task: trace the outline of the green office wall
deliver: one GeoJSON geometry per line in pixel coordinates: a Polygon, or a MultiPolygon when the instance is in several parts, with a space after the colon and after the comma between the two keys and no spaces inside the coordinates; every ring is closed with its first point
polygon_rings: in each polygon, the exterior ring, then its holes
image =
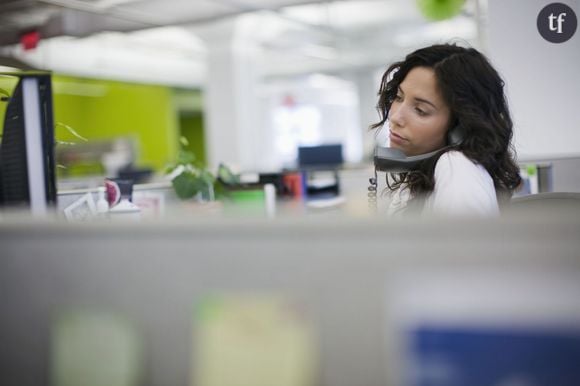
{"type": "Polygon", "coordinates": [[[58,75],[53,77],[54,115],[57,126],[55,135],[59,141],[79,142],[79,140],[57,123],[68,125],[81,135],[89,140],[97,140],[112,139],[116,137],[130,137],[136,139],[137,149],[137,166],[151,167],[159,172],[167,164],[175,159],[178,144],[179,132],[177,114],[172,102],[172,89],[164,86],[125,83],[114,81],[87,79],[58,75]]]}
{"type": "MultiPolygon", "coordinates": [[[[83,143],[61,125],[67,125],[89,141],[111,140],[118,137],[134,138],[137,149],[137,158],[136,163],[138,167],[150,167],[159,172],[163,171],[166,165],[175,160],[179,145],[179,138],[182,134],[190,143],[189,150],[193,150],[201,163],[205,164],[205,152],[201,94],[200,90],[180,89],[159,85],[151,85],[59,75],[54,75],[52,79],[53,85],[53,102],[55,125],[55,136],[58,141],[83,143]]],[[[0,80],[0,88],[11,94],[16,84],[16,79],[3,77],[0,80]]],[[[0,117],[3,121],[6,103],[0,104],[0,117]]],[[[75,169],[75,175],[82,174],[84,169],[75,169]]],[[[87,168],[86,173],[94,173],[96,168],[87,168]]],[[[67,145],[57,144],[57,148],[67,145]]]]}
{"type": "Polygon", "coordinates": [[[181,89],[175,89],[173,98],[175,106],[179,115],[179,120],[180,134],[187,139],[189,144],[186,149],[193,152],[196,156],[196,158],[203,166],[207,166],[207,160],[205,148],[205,139],[204,122],[202,112],[203,109],[201,92],[195,90],[181,89]]]}
{"type": "Polygon", "coordinates": [[[205,166],[207,165],[205,146],[205,138],[203,118],[201,113],[180,113],[179,119],[181,135],[187,139],[189,144],[186,149],[194,153],[198,162],[205,166]]]}

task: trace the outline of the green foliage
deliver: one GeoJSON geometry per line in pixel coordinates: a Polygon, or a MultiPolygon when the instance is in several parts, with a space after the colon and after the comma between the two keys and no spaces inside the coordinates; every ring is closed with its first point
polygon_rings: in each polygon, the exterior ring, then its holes
{"type": "MultiPolygon", "coordinates": [[[[65,128],[71,135],[85,142],[89,142],[87,141],[89,140],[82,136],[76,131],[71,127],[63,123],[59,122],[57,122],[55,126],[55,130],[61,127],[65,128]]],[[[76,143],[77,142],[65,141],[59,140],[55,138],[55,143],[58,145],[75,145],[76,143]]]]}
{"type": "Polygon", "coordinates": [[[449,19],[454,17],[460,13],[465,2],[465,0],[416,0],[418,7],[420,11],[428,20],[435,21],[439,21],[449,19]]]}
{"type": "MultiPolygon", "coordinates": [[[[55,125],[55,133],[59,127],[62,127],[66,129],[68,133],[69,133],[75,137],[88,143],[88,139],[87,139],[82,136],[76,131],[71,127],[63,123],[59,122],[58,121],[55,125]]],[[[55,146],[59,145],[68,146],[72,146],[76,145],[76,142],[58,140],[60,139],[56,138],[55,139],[55,146]]],[[[68,168],[67,167],[61,164],[57,164],[55,168],[60,169],[64,170],[68,168]]]]}
{"type": "Polygon", "coordinates": [[[177,161],[166,168],[166,174],[171,174],[179,171],[177,175],[172,178],[172,185],[178,197],[182,199],[189,199],[201,193],[203,198],[209,200],[213,200],[218,192],[220,196],[224,191],[223,187],[220,181],[216,179],[212,173],[203,167],[201,163],[197,161],[194,153],[186,149],[188,142],[185,137],[181,137],[179,141],[181,146],[177,156],[177,161]]]}
{"type": "Polygon", "coordinates": [[[208,185],[204,180],[197,175],[189,171],[183,171],[172,180],[172,184],[178,197],[182,199],[188,199],[195,196],[199,192],[207,189],[208,185]]]}
{"type": "Polygon", "coordinates": [[[83,140],[81,141],[89,142],[87,141],[89,140],[82,136],[70,126],[65,124],[61,122],[57,122],[55,126],[56,128],[61,127],[65,128],[70,134],[77,138],[83,140]]]}

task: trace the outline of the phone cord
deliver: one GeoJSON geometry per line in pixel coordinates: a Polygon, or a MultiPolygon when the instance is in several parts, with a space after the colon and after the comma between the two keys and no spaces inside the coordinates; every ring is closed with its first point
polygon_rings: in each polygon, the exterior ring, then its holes
{"type": "Polygon", "coordinates": [[[368,203],[369,209],[373,212],[371,213],[376,213],[377,211],[377,185],[378,187],[377,178],[377,171],[375,166],[374,173],[374,179],[373,177],[369,178],[369,183],[367,197],[368,195],[368,203]]]}

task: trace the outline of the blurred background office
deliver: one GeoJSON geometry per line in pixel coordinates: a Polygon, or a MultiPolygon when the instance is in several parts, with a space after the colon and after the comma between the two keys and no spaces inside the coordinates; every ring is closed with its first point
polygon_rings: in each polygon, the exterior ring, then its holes
{"type": "MultiPolygon", "coordinates": [[[[114,175],[127,164],[159,174],[177,155],[181,135],[188,139],[188,148],[212,171],[222,162],[239,171],[268,172],[296,166],[299,146],[341,143],[346,165],[369,165],[375,136],[367,128],[378,119],[375,107],[380,77],[389,64],[417,48],[434,43],[451,42],[472,46],[487,54],[504,76],[515,123],[515,144],[521,162],[551,166],[551,178],[544,191],[580,191],[578,136],[579,110],[574,106],[580,98],[576,71],[580,58],[578,35],[561,45],[548,42],[539,35],[535,18],[547,1],[521,1],[477,0],[439,2],[395,0],[311,1],[297,0],[258,1],[240,0],[157,1],[151,0],[10,0],[0,3],[0,65],[49,70],[53,73],[58,170],[61,186],[67,187],[65,178],[114,175]],[[79,140],[67,128],[71,128],[88,141],[79,140]]],[[[577,0],[568,2],[575,9],[577,0]]]]}

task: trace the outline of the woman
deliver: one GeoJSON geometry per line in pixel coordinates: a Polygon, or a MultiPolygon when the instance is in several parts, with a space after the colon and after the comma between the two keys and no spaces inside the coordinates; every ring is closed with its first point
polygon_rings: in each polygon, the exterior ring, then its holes
{"type": "Polygon", "coordinates": [[[390,66],[383,76],[379,94],[378,110],[381,120],[370,128],[388,127],[390,146],[401,150],[408,156],[423,154],[441,149],[435,156],[423,161],[408,172],[387,175],[387,184],[392,199],[389,209],[391,213],[416,211],[441,214],[498,215],[499,204],[509,199],[520,182],[519,169],[511,153],[512,123],[503,89],[504,83],[496,71],[482,54],[475,49],[446,44],[427,47],[409,54],[405,59],[390,66]]]}

